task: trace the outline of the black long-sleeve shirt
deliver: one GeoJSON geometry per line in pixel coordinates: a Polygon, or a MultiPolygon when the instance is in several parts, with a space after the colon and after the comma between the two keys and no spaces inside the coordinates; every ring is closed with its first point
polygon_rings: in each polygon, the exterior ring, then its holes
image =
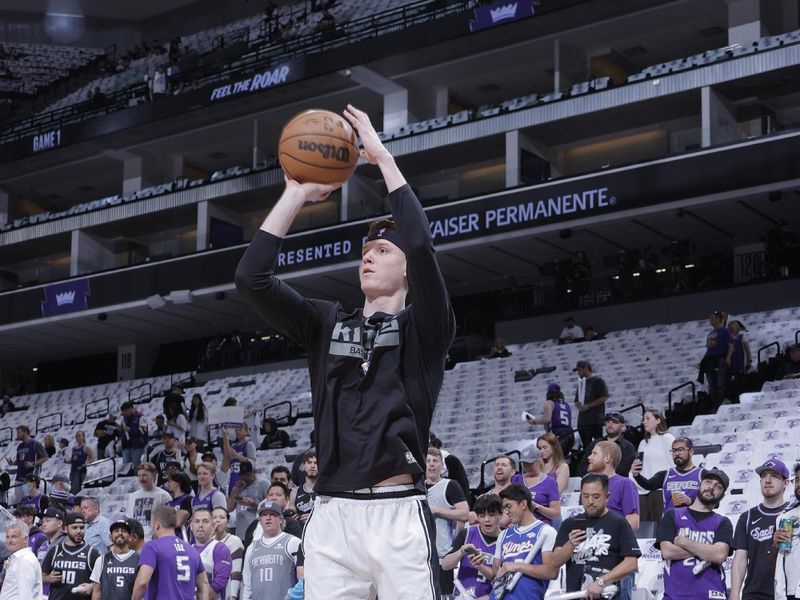
{"type": "Polygon", "coordinates": [[[274,271],[283,240],[262,231],[257,232],[236,270],[236,288],[271,326],[307,349],[309,362],[317,453],[320,469],[314,490],[321,494],[341,492],[371,486],[392,476],[410,474],[419,487],[423,479],[430,424],[443,379],[446,354],[455,334],[455,320],[443,279],[436,260],[428,221],[412,189],[407,184],[389,194],[392,215],[406,254],[409,305],[395,315],[376,314],[366,319],[361,308],[347,313],[339,303],[307,299],[275,276],[274,271]],[[365,373],[361,366],[367,358],[369,366],[365,373]]]}

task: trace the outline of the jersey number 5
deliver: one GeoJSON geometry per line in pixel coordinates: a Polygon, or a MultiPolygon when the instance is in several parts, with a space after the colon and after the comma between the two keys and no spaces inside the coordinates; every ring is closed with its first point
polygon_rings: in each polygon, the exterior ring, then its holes
{"type": "Polygon", "coordinates": [[[188,564],[189,558],[188,556],[176,556],[177,581],[189,581],[191,573],[190,569],[190,565],[188,564]]]}

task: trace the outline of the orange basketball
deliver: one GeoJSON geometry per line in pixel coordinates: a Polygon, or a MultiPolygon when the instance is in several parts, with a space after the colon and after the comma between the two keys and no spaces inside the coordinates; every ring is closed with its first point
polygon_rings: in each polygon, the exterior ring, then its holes
{"type": "Polygon", "coordinates": [[[343,183],[351,176],[355,169],[359,153],[355,133],[348,121],[338,114],[325,110],[307,110],[293,117],[283,128],[279,143],[279,158],[281,166],[288,177],[301,183],[311,182],[324,184],[343,183]]]}

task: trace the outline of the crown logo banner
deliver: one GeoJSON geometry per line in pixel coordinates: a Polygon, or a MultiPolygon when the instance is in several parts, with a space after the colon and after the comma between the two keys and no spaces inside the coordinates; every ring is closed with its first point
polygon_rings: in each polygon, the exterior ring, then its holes
{"type": "Polygon", "coordinates": [[[41,303],[42,316],[46,317],[85,310],[88,308],[88,298],[90,294],[90,285],[88,279],[79,279],[75,280],[70,280],[45,286],[44,291],[44,299],[41,303]]]}
{"type": "Polygon", "coordinates": [[[535,13],[534,6],[539,4],[541,0],[519,0],[515,1],[503,0],[496,0],[496,1],[485,5],[476,7],[473,11],[473,18],[470,22],[470,31],[475,32],[495,26],[534,16],[535,13]]]}

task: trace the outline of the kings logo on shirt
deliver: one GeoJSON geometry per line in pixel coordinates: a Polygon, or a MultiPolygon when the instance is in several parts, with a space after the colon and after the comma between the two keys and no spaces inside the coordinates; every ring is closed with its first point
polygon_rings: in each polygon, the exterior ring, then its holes
{"type": "Polygon", "coordinates": [[[577,564],[584,564],[590,562],[597,562],[600,556],[608,555],[611,544],[611,535],[604,533],[603,529],[595,530],[589,526],[586,531],[586,539],[580,543],[573,553],[573,561],[577,564]]]}
{"type": "Polygon", "coordinates": [[[333,329],[329,351],[332,355],[353,357],[365,360],[373,349],[381,347],[394,347],[400,345],[400,329],[396,318],[387,321],[372,327],[366,324],[361,324],[351,327],[338,321],[333,329]]]}

